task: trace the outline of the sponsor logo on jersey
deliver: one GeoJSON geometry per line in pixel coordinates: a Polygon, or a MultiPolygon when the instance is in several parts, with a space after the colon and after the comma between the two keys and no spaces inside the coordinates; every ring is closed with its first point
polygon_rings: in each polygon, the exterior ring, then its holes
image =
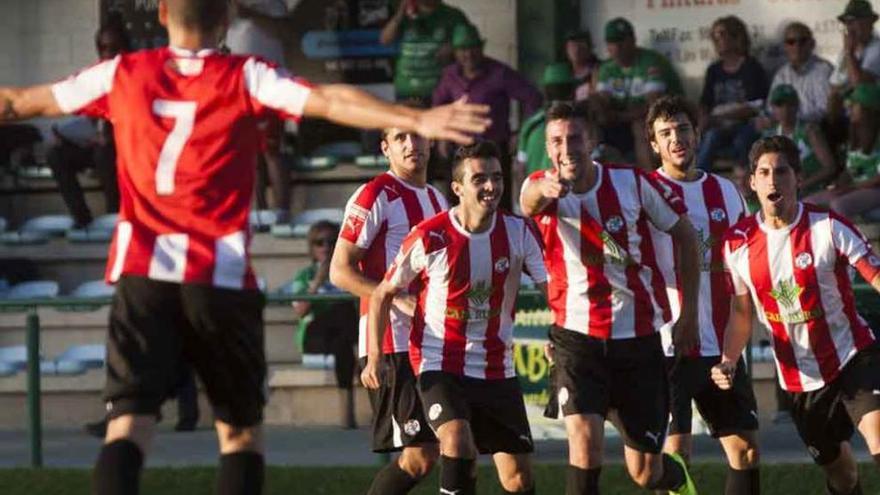
{"type": "Polygon", "coordinates": [[[794,262],[796,267],[803,269],[807,268],[813,264],[813,259],[810,253],[802,252],[796,256],[794,262]]]}
{"type": "Polygon", "coordinates": [[[725,211],[721,208],[713,208],[710,212],[710,219],[715,222],[721,222],[725,220],[727,216],[725,211]]]}
{"type": "Polygon", "coordinates": [[[787,309],[793,309],[797,303],[804,289],[795,282],[792,282],[783,280],[774,288],[770,291],[770,295],[780,304],[787,309]]]}

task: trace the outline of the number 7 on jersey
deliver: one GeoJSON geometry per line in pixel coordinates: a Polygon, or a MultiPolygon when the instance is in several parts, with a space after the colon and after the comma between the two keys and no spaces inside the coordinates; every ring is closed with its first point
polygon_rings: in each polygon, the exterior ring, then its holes
{"type": "Polygon", "coordinates": [[[195,118],[197,103],[190,101],[173,101],[158,99],[153,101],[152,110],[155,115],[174,119],[174,126],[164,142],[159,155],[155,176],[156,190],[159,195],[171,195],[174,191],[174,181],[177,164],[184,147],[192,132],[195,118]]]}

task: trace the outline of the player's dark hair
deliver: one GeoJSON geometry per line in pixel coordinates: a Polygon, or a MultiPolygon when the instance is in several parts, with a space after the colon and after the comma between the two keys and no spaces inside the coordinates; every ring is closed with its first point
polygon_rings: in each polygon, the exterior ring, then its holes
{"type": "Polygon", "coordinates": [[[229,11],[229,0],[165,0],[168,10],[168,15],[184,28],[204,32],[212,32],[219,28],[228,19],[229,11]]]}
{"type": "Polygon", "coordinates": [[[770,153],[777,153],[784,156],[789,166],[797,173],[801,171],[800,153],[796,144],[790,138],[780,135],[762,138],[755,142],[750,151],[749,155],[750,173],[754,175],[759,159],[764,155],[770,153]]]}
{"type": "Polygon", "coordinates": [[[451,175],[452,173],[452,180],[461,184],[464,177],[464,168],[463,163],[468,159],[480,159],[484,160],[493,159],[499,160],[500,155],[497,146],[491,141],[478,140],[472,144],[460,147],[456,152],[453,161],[451,175]]]}
{"type": "Polygon", "coordinates": [[[687,100],[680,96],[675,95],[660,97],[651,104],[647,112],[645,120],[645,128],[649,141],[654,141],[655,137],[653,127],[654,122],[658,120],[671,120],[677,115],[682,113],[687,116],[692,126],[696,127],[697,123],[697,114],[695,108],[687,100]]]}

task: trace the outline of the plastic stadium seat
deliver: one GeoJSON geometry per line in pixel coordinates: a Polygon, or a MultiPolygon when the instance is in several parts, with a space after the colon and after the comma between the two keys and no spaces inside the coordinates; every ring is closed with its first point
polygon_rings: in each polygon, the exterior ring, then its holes
{"type": "Polygon", "coordinates": [[[66,232],[66,239],[72,242],[109,242],[112,238],[118,219],[118,214],[106,214],[96,218],[84,229],[71,229],[66,232]]]}
{"type": "Polygon", "coordinates": [[[10,300],[18,300],[56,297],[59,292],[59,284],[54,281],[43,280],[41,281],[34,281],[22,282],[13,286],[6,292],[5,299],[10,300]]]}
{"type": "Polygon", "coordinates": [[[24,166],[16,168],[16,176],[22,179],[52,179],[53,176],[51,168],[46,166],[24,166]]]}
{"type": "Polygon", "coordinates": [[[7,245],[33,245],[44,244],[49,241],[49,234],[41,232],[5,232],[0,235],[0,243],[7,245]]]}
{"type": "Polygon", "coordinates": [[[389,160],[383,155],[360,155],[355,158],[355,165],[364,168],[379,168],[383,169],[389,167],[389,160]]]}
{"type": "Polygon", "coordinates": [[[23,345],[0,347],[0,364],[12,367],[16,370],[22,370],[26,368],[27,362],[27,348],[23,345]]]}
{"type": "Polygon", "coordinates": [[[14,375],[18,372],[17,368],[7,363],[0,361],[0,377],[6,377],[14,375]]]}
{"type": "Polygon", "coordinates": [[[46,371],[43,371],[43,363],[41,363],[41,373],[45,374],[68,375],[77,375],[85,373],[88,368],[85,364],[79,361],[58,360],[54,362],[54,370],[50,373],[46,371]]]}
{"type": "Polygon", "coordinates": [[[74,221],[70,215],[44,215],[27,220],[20,230],[23,233],[31,232],[38,233],[44,233],[50,235],[55,235],[60,236],[73,227],[74,221]]]}
{"type": "MultiPolygon", "coordinates": [[[[85,344],[83,345],[76,345],[72,346],[59,355],[55,360],[58,363],[79,363],[85,368],[100,368],[104,366],[106,355],[106,346],[103,344],[85,344]]],[[[65,364],[66,367],[71,365],[65,364]]]]}
{"type": "Polygon", "coordinates": [[[275,210],[266,209],[262,210],[252,210],[249,215],[249,223],[251,230],[262,232],[268,231],[271,226],[275,224],[277,220],[277,214],[275,210]]]}
{"type": "Polygon", "coordinates": [[[70,295],[74,297],[83,298],[100,298],[109,297],[113,295],[115,291],[115,286],[108,284],[103,280],[95,280],[82,283],[73,290],[70,295]]]}
{"type": "Polygon", "coordinates": [[[300,238],[305,237],[309,229],[312,224],[322,220],[327,220],[341,225],[344,218],[344,210],[336,208],[322,208],[303,211],[295,216],[289,225],[274,225],[271,231],[272,235],[278,237],[295,237],[300,238]]]}
{"type": "Polygon", "coordinates": [[[303,157],[293,161],[292,170],[299,172],[316,172],[329,170],[335,168],[340,161],[340,158],[332,156],[317,156],[315,157],[303,157]]]}

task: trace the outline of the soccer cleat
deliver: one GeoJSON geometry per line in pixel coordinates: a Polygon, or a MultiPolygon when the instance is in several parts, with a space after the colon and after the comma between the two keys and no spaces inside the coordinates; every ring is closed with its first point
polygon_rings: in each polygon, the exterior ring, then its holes
{"type": "Polygon", "coordinates": [[[685,483],[676,490],[670,490],[669,495],[698,495],[695,485],[688,471],[687,465],[682,457],[676,453],[669,453],[668,455],[677,463],[681,466],[685,474],[685,483]]]}

